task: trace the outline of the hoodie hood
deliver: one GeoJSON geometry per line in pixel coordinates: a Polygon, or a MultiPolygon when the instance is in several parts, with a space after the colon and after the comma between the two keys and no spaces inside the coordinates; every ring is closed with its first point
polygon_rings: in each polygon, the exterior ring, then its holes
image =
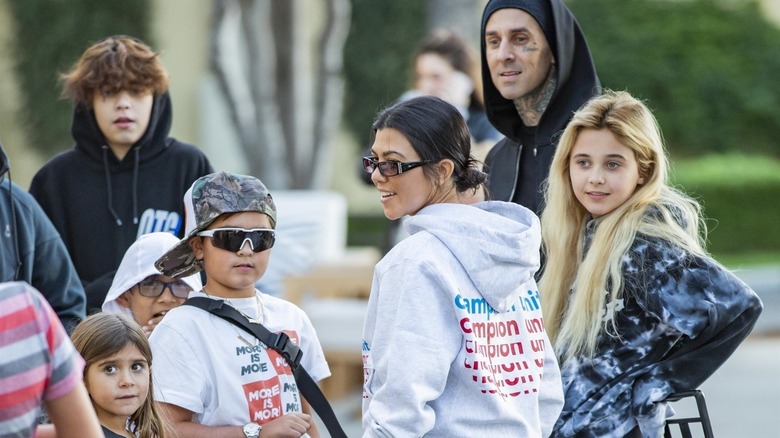
{"type": "Polygon", "coordinates": [[[122,221],[114,206],[112,195],[112,171],[119,169],[132,169],[133,175],[132,190],[133,214],[133,223],[138,224],[138,196],[137,191],[139,166],[161,154],[170,143],[168,136],[172,123],[172,108],[169,92],[155,96],[147,129],[138,141],[134,144],[129,152],[121,161],[111,152],[104,135],[98,125],[93,109],[80,104],[75,106],[71,129],[72,136],[76,142],[75,149],[83,152],[91,159],[102,162],[104,170],[108,196],[107,201],[108,207],[118,227],[122,225],[122,221]]]}
{"type": "MultiPolygon", "coordinates": [[[[172,107],[169,92],[155,96],[153,104],[149,123],[146,130],[140,139],[133,145],[133,149],[126,155],[126,159],[134,154],[133,150],[138,149],[140,161],[144,161],[160,153],[165,146],[172,124],[172,107]]],[[[76,143],[75,147],[96,160],[103,161],[103,155],[102,148],[108,145],[105,137],[99,127],[93,110],[83,105],[77,104],[74,111],[71,127],[71,133],[76,143]]],[[[109,153],[109,161],[113,164],[119,163],[115,155],[109,153]]],[[[128,160],[126,166],[132,165],[128,160]]]]}
{"type": "Polygon", "coordinates": [[[531,211],[517,204],[498,201],[487,201],[470,206],[462,204],[434,204],[426,207],[404,222],[405,229],[411,234],[425,231],[432,234],[448,248],[461,265],[469,267],[467,274],[482,296],[496,312],[507,312],[527,291],[537,291],[534,275],[540,266],[540,255],[539,251],[541,240],[539,220],[531,211]]]}
{"type": "MultiPolygon", "coordinates": [[[[115,275],[102,307],[103,312],[122,313],[132,316],[130,310],[122,306],[116,301],[118,297],[145,278],[161,273],[154,267],[154,262],[180,241],[173,234],[165,232],[155,232],[143,235],[129,247],[122,260],[115,275]]],[[[181,278],[185,282],[195,291],[202,289],[202,285],[199,274],[181,278]]]]}
{"type": "Polygon", "coordinates": [[[10,168],[7,155],[0,143],[0,181],[2,181],[7,173],[9,172],[10,168]]]}
{"type": "Polygon", "coordinates": [[[514,8],[529,12],[533,16],[537,16],[535,9],[544,10],[542,21],[547,23],[540,23],[553,50],[557,69],[558,86],[538,125],[537,138],[552,138],[566,123],[574,112],[593,95],[599,93],[601,88],[586,40],[574,16],[561,0],[549,0],[550,8],[531,8],[532,3],[527,0],[491,0],[486,6],[483,12],[480,37],[482,78],[486,113],[489,120],[503,135],[516,141],[520,138],[522,122],[512,101],[504,98],[493,83],[486,58],[485,27],[490,16],[499,9],[514,8]]]}

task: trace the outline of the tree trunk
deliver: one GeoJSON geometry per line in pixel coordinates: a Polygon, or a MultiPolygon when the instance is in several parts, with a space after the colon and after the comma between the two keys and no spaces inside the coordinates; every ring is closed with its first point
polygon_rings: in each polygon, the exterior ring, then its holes
{"type": "Polygon", "coordinates": [[[304,189],[321,188],[326,182],[329,151],[341,116],[343,94],[342,63],[344,43],[348,32],[350,13],[350,0],[215,0],[214,5],[210,56],[211,68],[217,79],[220,91],[228,105],[231,118],[251,173],[260,178],[270,187],[276,189],[304,189]]]}

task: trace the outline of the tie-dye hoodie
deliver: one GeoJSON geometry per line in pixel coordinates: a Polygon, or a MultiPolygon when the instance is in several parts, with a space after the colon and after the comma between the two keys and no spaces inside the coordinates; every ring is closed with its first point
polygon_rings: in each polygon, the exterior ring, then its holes
{"type": "Polygon", "coordinates": [[[411,235],[396,245],[376,266],[363,334],[364,382],[363,409],[363,437],[548,437],[563,402],[559,369],[543,325],[538,289],[533,276],[539,266],[540,229],[538,219],[527,209],[516,204],[494,201],[471,206],[459,204],[434,204],[424,208],[405,222],[404,226],[411,235]]]}
{"type": "MultiPolygon", "coordinates": [[[[670,242],[639,234],[621,263],[624,281],[622,298],[605,304],[616,308],[615,316],[619,339],[602,332],[592,359],[584,357],[572,358],[561,365],[566,404],[555,426],[553,437],[623,437],[638,424],[644,437],[661,437],[666,415],[664,400],[672,393],[696,389],[724,363],[751,331],[762,309],[761,300],[745,283],[712,259],[693,255],[670,242]]],[[[585,235],[586,243],[591,239],[599,220],[592,220],[587,226],[585,235]]]]}

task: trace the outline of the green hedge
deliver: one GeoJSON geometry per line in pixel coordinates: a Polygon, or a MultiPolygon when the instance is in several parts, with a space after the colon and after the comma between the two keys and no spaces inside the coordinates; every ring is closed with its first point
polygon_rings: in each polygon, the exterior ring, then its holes
{"type": "Polygon", "coordinates": [[[764,156],[754,156],[734,154],[704,156],[699,159],[676,162],[673,167],[674,179],[681,188],[699,200],[703,206],[704,213],[707,218],[709,249],[714,255],[729,257],[754,253],[780,253],[780,227],[778,223],[780,216],[780,160],[764,156]]]}

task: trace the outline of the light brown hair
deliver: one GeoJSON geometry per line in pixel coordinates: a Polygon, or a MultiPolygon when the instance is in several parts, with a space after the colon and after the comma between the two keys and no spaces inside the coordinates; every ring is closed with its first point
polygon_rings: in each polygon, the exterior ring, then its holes
{"type": "Polygon", "coordinates": [[[67,73],[60,75],[63,86],[62,96],[71,99],[87,107],[91,107],[95,93],[109,95],[125,90],[136,93],[151,92],[156,96],[168,91],[169,81],[168,73],[158,59],[159,55],[143,42],[130,36],[121,35],[108,37],[94,44],[87,49],[67,73]]]}

